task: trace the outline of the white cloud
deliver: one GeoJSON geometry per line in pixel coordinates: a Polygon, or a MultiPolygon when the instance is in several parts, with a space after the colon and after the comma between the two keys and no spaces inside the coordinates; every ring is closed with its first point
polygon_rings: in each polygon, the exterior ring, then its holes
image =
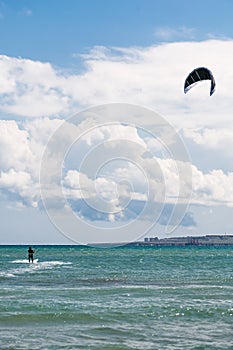
{"type": "Polygon", "coordinates": [[[31,167],[31,163],[34,161],[33,156],[28,143],[28,135],[26,131],[22,129],[20,129],[18,124],[14,120],[10,121],[0,120],[0,150],[1,148],[0,157],[0,165],[2,170],[8,169],[12,167],[17,170],[26,170],[31,167]]]}
{"type": "Polygon", "coordinates": [[[50,120],[47,118],[43,118],[39,119],[36,119],[32,121],[21,122],[17,122],[13,120],[0,120],[0,146],[1,150],[0,155],[0,170],[8,170],[12,168],[16,170],[33,172],[36,169],[38,173],[38,169],[43,151],[51,135],[61,123],[63,121],[54,119],[50,120]]]}
{"type": "Polygon", "coordinates": [[[222,152],[222,156],[229,156],[233,157],[233,131],[229,128],[221,128],[215,129],[211,128],[205,128],[201,129],[186,129],[185,131],[185,135],[186,137],[191,139],[198,145],[202,146],[203,148],[215,150],[221,150],[222,152]]]}
{"type": "MultiPolygon", "coordinates": [[[[0,112],[13,114],[18,120],[22,117],[35,117],[26,121],[0,120],[0,164],[1,174],[0,183],[1,191],[12,200],[17,200],[33,206],[40,201],[38,189],[39,185],[39,173],[41,157],[50,136],[69,114],[90,106],[114,102],[123,102],[145,106],[161,114],[178,129],[182,130],[184,142],[192,140],[200,158],[205,159],[206,151],[221,152],[226,163],[233,154],[231,126],[233,126],[232,109],[232,70],[233,40],[210,40],[199,42],[184,42],[165,44],[143,48],[113,48],[97,47],[84,57],[85,69],[81,74],[67,74],[49,64],[25,59],[0,56],[0,112]],[[194,68],[200,66],[208,66],[212,71],[216,80],[216,92],[209,98],[209,82],[201,83],[190,91],[186,96],[183,92],[184,77],[194,68]],[[62,119],[49,119],[58,116],[62,119]]],[[[147,136],[142,137],[133,126],[119,125],[112,127],[106,125],[82,137],[81,161],[83,150],[101,142],[126,140],[137,143],[144,149],[154,153],[154,161],[151,157],[143,159],[143,168],[155,199],[162,200],[163,194],[161,183],[156,176],[161,172],[165,180],[167,204],[173,203],[179,193],[177,171],[167,153],[163,153],[159,142],[147,136]],[[153,167],[156,159],[158,168],[153,167]]],[[[111,171],[103,173],[95,182],[83,172],[81,181],[84,186],[81,193],[76,170],[69,168],[64,181],[64,189],[68,199],[92,198],[98,201],[98,195],[109,204],[109,210],[119,210],[127,200],[144,201],[146,196],[145,184],[133,167],[117,164],[111,171]]],[[[232,172],[219,168],[217,163],[212,163],[212,168],[207,171],[193,163],[193,195],[190,203],[205,205],[232,205],[232,172]]],[[[193,34],[182,28],[179,34],[193,34]]],[[[68,131],[64,131],[64,137],[69,139],[68,131]]],[[[114,215],[110,214],[109,220],[114,220],[114,215]]],[[[126,150],[133,154],[134,148],[126,150]]],[[[139,151],[137,158],[143,156],[139,151]]]]}
{"type": "Polygon", "coordinates": [[[23,189],[26,187],[28,187],[31,181],[30,174],[27,173],[22,171],[16,172],[15,170],[11,169],[6,173],[2,172],[1,175],[0,182],[0,186],[5,187],[9,187],[17,189],[23,189]]]}
{"type": "MultiPolygon", "coordinates": [[[[163,200],[163,190],[166,191],[166,203],[174,203],[179,195],[179,176],[175,162],[166,155],[161,159],[149,153],[150,157],[142,158],[139,168],[133,163],[122,160],[115,162],[108,162],[93,181],[87,174],[70,169],[65,172],[63,185],[66,196],[71,199],[95,198],[98,202],[98,196],[112,205],[113,201],[118,209],[130,200],[147,200],[149,187],[150,194],[157,201],[163,200]],[[160,182],[163,178],[164,184],[160,182]]],[[[0,186],[1,190],[12,199],[11,194],[18,194],[13,200],[20,199],[26,203],[33,206],[40,201],[39,188],[39,176],[41,157],[50,136],[61,124],[61,120],[50,120],[45,117],[24,122],[0,121],[0,131],[1,135],[0,142],[1,151],[0,156],[0,167],[1,171],[0,186]]],[[[233,172],[224,173],[221,169],[214,169],[205,173],[193,164],[192,168],[193,176],[193,194],[191,203],[207,205],[215,205],[224,204],[231,207],[233,201],[233,172]]],[[[107,142],[111,140],[127,139],[143,146],[146,152],[147,144],[151,147],[147,134],[144,141],[139,135],[134,127],[116,126],[103,126],[95,136],[84,138],[85,144],[80,146],[85,148],[85,152],[97,142],[107,142]]],[[[201,136],[195,131],[189,131],[188,136],[192,137],[197,143],[207,147],[217,148],[223,143],[222,147],[226,147],[227,142],[231,142],[231,132],[226,130],[224,135],[222,131],[218,133],[205,129],[201,136]]],[[[131,142],[126,154],[132,153],[132,159],[135,159],[135,148],[130,148],[131,142]]],[[[154,148],[161,152],[156,139],[154,148]]],[[[183,184],[182,193],[183,197],[187,192],[183,184]]],[[[122,155],[127,144],[122,143],[122,155]]],[[[180,164],[181,169],[185,172],[185,164],[180,164]]],[[[120,147],[117,143],[110,147],[120,147]]],[[[137,154],[137,160],[143,155],[137,154]]],[[[66,130],[68,138],[69,131],[70,130],[66,130]]]]}
{"type": "Polygon", "coordinates": [[[97,47],[84,56],[85,70],[79,74],[67,74],[49,64],[25,59],[0,56],[0,69],[1,79],[0,83],[1,101],[0,111],[22,116],[35,117],[42,116],[67,116],[81,108],[112,102],[123,102],[136,104],[151,108],[167,117],[171,122],[180,127],[186,125],[199,126],[214,125],[220,122],[231,122],[231,100],[232,64],[233,40],[207,40],[209,41],[169,43],[145,48],[109,48],[97,47]],[[184,79],[189,72],[199,66],[208,66],[212,71],[216,80],[216,92],[210,99],[209,95],[209,82],[200,84],[185,96],[183,92],[184,79]]]}
{"type": "Polygon", "coordinates": [[[13,120],[0,120],[0,150],[1,148],[0,157],[0,189],[3,194],[13,202],[22,203],[25,205],[33,206],[37,206],[40,200],[39,178],[40,164],[42,155],[49,138],[61,122],[61,120],[50,120],[46,118],[42,118],[21,123],[13,120]]]}
{"type": "Polygon", "coordinates": [[[29,173],[22,171],[16,171],[13,169],[11,169],[7,172],[1,172],[0,177],[0,188],[4,194],[13,199],[13,202],[20,203],[27,206],[37,207],[39,199],[39,187],[38,183],[34,183],[29,173]]]}
{"type": "MultiPolygon", "coordinates": [[[[134,126],[127,125],[116,124],[112,126],[110,125],[101,126],[92,130],[83,136],[82,138],[87,144],[89,146],[99,142],[103,142],[106,140],[110,141],[127,140],[127,141],[136,143],[146,148],[146,145],[143,139],[139,137],[137,130],[134,126]]],[[[106,123],[107,125],[107,120],[106,123]]]]}
{"type": "Polygon", "coordinates": [[[195,203],[200,204],[208,206],[209,205],[225,205],[231,207],[233,206],[233,172],[225,174],[222,170],[214,170],[209,173],[204,174],[199,170],[195,167],[193,167],[193,195],[192,202],[195,203]]]}
{"type": "Polygon", "coordinates": [[[0,83],[1,101],[1,107],[2,111],[13,114],[17,116],[26,116],[30,117],[47,116],[54,116],[67,108],[67,101],[68,97],[63,95],[59,86],[62,79],[57,71],[48,63],[44,63],[27,59],[17,58],[12,58],[5,56],[0,56],[0,72],[3,78],[0,83]]]}

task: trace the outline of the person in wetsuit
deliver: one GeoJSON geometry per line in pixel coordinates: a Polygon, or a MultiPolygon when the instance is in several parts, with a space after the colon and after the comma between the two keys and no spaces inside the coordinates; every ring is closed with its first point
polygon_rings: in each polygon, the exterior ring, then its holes
{"type": "Polygon", "coordinates": [[[28,257],[29,263],[32,262],[33,264],[33,258],[34,250],[30,247],[29,246],[28,253],[28,257]]]}

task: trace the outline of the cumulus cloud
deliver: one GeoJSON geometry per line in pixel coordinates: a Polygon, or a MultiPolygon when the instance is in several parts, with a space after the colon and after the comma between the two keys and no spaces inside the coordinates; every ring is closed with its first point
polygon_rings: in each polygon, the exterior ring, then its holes
{"type": "Polygon", "coordinates": [[[51,135],[61,123],[61,120],[50,120],[46,118],[42,118],[26,122],[17,122],[13,120],[0,120],[0,146],[1,150],[0,155],[0,190],[2,194],[11,201],[31,206],[37,206],[40,200],[39,179],[40,162],[46,145],[51,135]]]}
{"type": "Polygon", "coordinates": [[[210,173],[205,174],[193,166],[193,186],[192,203],[208,205],[225,205],[231,207],[233,206],[233,171],[226,174],[220,169],[216,170],[212,170],[210,173]]]}
{"type": "Polygon", "coordinates": [[[11,169],[6,173],[2,172],[1,174],[0,185],[3,187],[11,187],[17,189],[23,189],[29,185],[31,181],[30,176],[31,175],[27,173],[22,171],[16,172],[15,170],[11,169]]]}
{"type": "MultiPolygon", "coordinates": [[[[143,159],[140,167],[126,160],[120,160],[107,164],[93,177],[89,177],[88,173],[83,173],[75,169],[69,168],[72,164],[68,162],[67,166],[61,179],[63,186],[64,195],[72,209],[81,216],[90,220],[121,221],[127,221],[134,220],[143,210],[149,198],[160,206],[162,202],[164,208],[158,221],[162,225],[166,224],[179,195],[179,175],[175,162],[166,154],[162,157],[160,148],[157,143],[149,142],[148,135],[144,138],[138,134],[137,129],[130,126],[102,126],[96,135],[84,135],[81,145],[87,153],[89,148],[99,142],[104,142],[117,139],[117,135],[123,139],[129,137],[131,142],[140,143],[149,152],[150,156],[143,159]],[[158,151],[158,155],[150,153],[149,147],[158,151]]],[[[0,121],[0,131],[2,136],[0,140],[2,152],[0,154],[0,188],[2,195],[13,203],[40,208],[40,193],[39,174],[41,157],[51,134],[61,125],[62,121],[54,119],[41,118],[22,122],[10,121],[0,121]]],[[[233,172],[225,173],[220,169],[215,170],[205,173],[193,165],[192,170],[193,182],[193,191],[190,204],[207,205],[219,205],[232,206],[233,200],[233,172]]],[[[195,226],[195,221],[190,212],[185,215],[180,225],[187,226],[195,226]]],[[[182,196],[189,192],[183,183],[182,196]]],[[[51,191],[51,205],[56,205],[56,200],[52,200],[53,195],[51,191]]],[[[183,172],[188,164],[179,165],[183,172]]],[[[135,156],[133,148],[132,160],[135,156]]],[[[120,146],[116,142],[115,147],[120,146]]],[[[155,214],[151,211],[151,217],[155,214]]]]}
{"type": "MultiPolygon", "coordinates": [[[[39,175],[41,158],[50,136],[70,114],[86,107],[113,102],[122,102],[141,105],[161,113],[182,134],[184,141],[193,141],[192,147],[198,152],[197,157],[205,158],[207,151],[222,152],[226,161],[233,156],[232,137],[231,127],[233,123],[231,108],[232,100],[231,95],[233,40],[214,40],[198,42],[187,42],[166,43],[143,48],[115,48],[95,47],[87,55],[83,55],[84,70],[79,74],[65,72],[49,63],[44,63],[28,59],[0,56],[0,112],[3,117],[6,113],[17,120],[0,120],[0,168],[1,172],[0,181],[1,192],[11,200],[21,202],[25,205],[38,206],[40,200],[39,187],[39,175]],[[185,76],[196,66],[208,66],[212,71],[217,82],[215,94],[209,98],[209,82],[200,83],[186,95],[182,92],[185,76]]],[[[89,148],[100,143],[109,142],[103,151],[107,153],[121,141],[126,139],[139,145],[145,152],[136,152],[134,147],[127,149],[128,154],[132,154],[133,159],[142,159],[143,169],[140,173],[130,164],[118,162],[111,166],[105,167],[95,179],[73,167],[75,160],[74,154],[67,155],[67,161],[62,180],[65,194],[70,204],[84,215],[99,219],[99,215],[90,212],[85,200],[92,198],[92,202],[95,207],[100,197],[105,206],[106,214],[102,214],[101,219],[112,220],[123,220],[132,218],[140,212],[148,198],[147,185],[151,188],[151,198],[157,201],[162,201],[165,187],[165,209],[163,218],[167,217],[179,194],[177,169],[166,151],[157,140],[142,134],[132,125],[116,125],[112,128],[107,124],[82,137],[79,143],[79,149],[77,165],[79,165],[89,148]],[[147,174],[143,181],[143,171],[147,174]]],[[[193,194],[190,203],[205,205],[219,205],[232,206],[232,172],[224,170],[213,162],[210,169],[204,169],[196,164],[192,164],[193,182],[193,194]]],[[[194,35],[196,32],[181,27],[175,34],[171,29],[158,33],[168,39],[170,35],[194,35]]],[[[195,224],[191,214],[184,219],[183,225],[195,224]]],[[[69,139],[70,135],[68,130],[64,130],[64,139],[69,139]]],[[[182,191],[184,198],[187,192],[184,184],[182,191]]],[[[83,129],[86,121],[76,127],[83,129]]],[[[180,168],[185,170],[185,163],[180,168]]]]}
{"type": "MultiPolygon", "coordinates": [[[[153,196],[153,204],[144,219],[153,221],[157,215],[156,221],[161,225],[167,225],[171,218],[178,195],[177,190],[179,186],[178,175],[174,165],[172,166],[170,160],[160,160],[166,179],[165,184],[161,184],[156,178],[150,178],[150,174],[146,173],[147,179],[145,180],[142,173],[129,163],[124,167],[116,167],[114,171],[112,169],[111,173],[106,172],[105,175],[92,180],[80,172],[73,170],[68,171],[63,182],[64,188],[63,187],[64,194],[73,210],[81,217],[88,220],[94,221],[105,220],[103,221],[128,222],[134,220],[141,215],[148,203],[149,197],[153,196]],[[167,194],[166,198],[161,204],[162,197],[158,194],[162,191],[160,187],[166,187],[164,189],[167,194]],[[90,192],[84,191],[87,187],[90,192]],[[104,200],[104,206],[100,201],[104,200]],[[83,178],[82,182],[79,178],[83,178]]],[[[191,212],[186,212],[179,225],[186,227],[195,226],[196,224],[191,212]]],[[[170,223],[171,225],[175,224],[175,217],[170,223]]],[[[178,210],[182,210],[182,203],[180,203],[178,210]]]]}
{"type": "MultiPolygon", "coordinates": [[[[64,192],[70,202],[73,209],[83,213],[82,214],[93,212],[89,216],[98,220],[101,212],[101,217],[107,219],[107,215],[102,209],[95,211],[86,201],[90,196],[95,199],[96,203],[101,199],[105,199],[106,205],[105,210],[112,213],[115,220],[131,220],[141,212],[149,199],[148,195],[150,190],[154,198],[154,202],[160,203],[163,197],[160,192],[164,189],[166,195],[163,203],[164,208],[158,222],[162,225],[168,222],[168,218],[172,211],[179,195],[179,175],[173,160],[169,159],[157,159],[160,165],[161,172],[164,177],[164,183],[161,183],[153,172],[153,178],[150,173],[150,162],[144,162],[144,168],[147,178],[143,186],[143,174],[138,173],[132,166],[118,167],[100,178],[93,180],[74,170],[68,171],[65,178],[64,187],[64,192]],[[81,189],[79,180],[80,176],[83,177],[84,188],[93,189],[89,194],[81,189]],[[124,181],[131,186],[123,187],[123,193],[120,185],[124,181]],[[85,202],[85,213],[81,211],[81,204],[85,202]],[[147,185],[150,186],[149,190],[147,185]]],[[[204,173],[192,165],[193,182],[192,197],[189,204],[212,206],[224,205],[228,206],[232,206],[233,200],[233,173],[224,174],[223,170],[214,170],[208,173],[204,173]]],[[[189,212],[184,215],[181,225],[186,226],[190,225],[195,227],[195,221],[190,211],[189,212]]],[[[185,189],[185,184],[183,184],[182,192],[182,196],[188,195],[189,191],[185,189]]],[[[183,163],[183,172],[187,165],[183,163]]]]}
{"type": "Polygon", "coordinates": [[[105,103],[118,102],[123,102],[141,105],[154,109],[166,116],[179,127],[186,125],[205,126],[209,123],[213,125],[219,122],[219,115],[227,122],[232,120],[230,113],[231,101],[232,62],[233,40],[208,40],[199,42],[184,42],[168,43],[142,48],[110,48],[96,47],[87,55],[83,55],[84,70],[78,74],[70,74],[49,64],[27,59],[0,56],[0,91],[1,111],[19,116],[34,117],[45,116],[52,117],[57,116],[64,117],[73,113],[79,109],[105,103]],[[185,77],[196,66],[207,66],[212,70],[217,82],[216,93],[209,99],[209,82],[201,84],[186,95],[183,94],[183,85],[185,77]]]}
{"type": "Polygon", "coordinates": [[[225,174],[229,173],[233,171],[233,166],[232,162],[233,154],[233,135],[231,127],[226,127],[220,126],[218,127],[190,128],[187,128],[182,131],[182,133],[191,156],[193,164],[195,164],[197,168],[201,169],[205,173],[210,172],[215,169],[221,169],[225,174]]]}
{"type": "Polygon", "coordinates": [[[13,114],[17,116],[35,117],[44,116],[53,116],[66,109],[68,96],[65,96],[60,88],[60,82],[62,79],[57,71],[48,63],[44,63],[27,59],[7,57],[8,56],[0,56],[0,72],[3,78],[2,78],[0,83],[1,103],[1,110],[5,112],[13,114]]]}
{"type": "Polygon", "coordinates": [[[227,157],[228,156],[233,156],[232,152],[233,146],[233,131],[229,128],[223,128],[221,127],[217,129],[212,128],[192,129],[186,129],[184,133],[187,138],[189,138],[198,145],[206,149],[210,149],[214,151],[221,151],[223,156],[227,157]]]}
{"type": "Polygon", "coordinates": [[[11,169],[7,172],[1,172],[0,177],[0,189],[3,193],[6,196],[14,202],[18,203],[17,204],[35,207],[37,207],[39,198],[39,184],[33,182],[29,173],[22,171],[16,171],[13,169],[11,169]]]}

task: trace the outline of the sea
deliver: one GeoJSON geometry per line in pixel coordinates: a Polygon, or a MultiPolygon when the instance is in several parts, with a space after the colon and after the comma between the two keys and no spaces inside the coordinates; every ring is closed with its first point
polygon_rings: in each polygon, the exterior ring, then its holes
{"type": "Polygon", "coordinates": [[[35,246],[35,262],[29,264],[27,258],[27,246],[0,246],[0,350],[19,350],[23,349],[32,350],[86,349],[127,350],[135,349],[172,350],[233,349],[233,247],[133,247],[127,246],[108,248],[77,246],[35,246]]]}

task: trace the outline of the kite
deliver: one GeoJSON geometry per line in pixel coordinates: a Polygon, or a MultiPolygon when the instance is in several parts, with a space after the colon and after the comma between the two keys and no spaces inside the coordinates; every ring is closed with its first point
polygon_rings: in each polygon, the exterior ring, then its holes
{"type": "Polygon", "coordinates": [[[204,67],[201,67],[194,69],[187,77],[185,81],[184,88],[184,93],[186,93],[194,86],[200,81],[206,80],[210,80],[211,81],[210,96],[214,93],[215,89],[215,85],[216,85],[212,72],[208,69],[204,67]]]}

